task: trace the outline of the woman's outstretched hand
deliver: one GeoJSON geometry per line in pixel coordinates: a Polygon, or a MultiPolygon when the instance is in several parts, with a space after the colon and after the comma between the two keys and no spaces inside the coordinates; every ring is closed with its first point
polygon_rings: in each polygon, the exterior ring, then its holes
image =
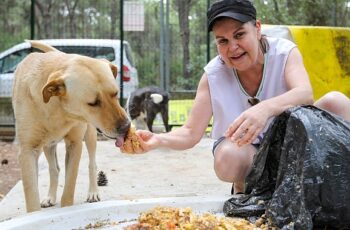
{"type": "Polygon", "coordinates": [[[131,128],[125,140],[123,145],[120,148],[120,149],[122,153],[134,154],[138,154],[147,152],[152,149],[158,146],[160,141],[159,140],[155,134],[149,131],[145,130],[135,130],[131,128]]]}

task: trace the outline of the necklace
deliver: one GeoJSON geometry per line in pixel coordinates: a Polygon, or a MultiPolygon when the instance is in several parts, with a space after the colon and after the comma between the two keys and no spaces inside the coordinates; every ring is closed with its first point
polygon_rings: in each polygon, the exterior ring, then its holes
{"type": "Polygon", "coordinates": [[[265,67],[268,61],[268,57],[265,53],[264,55],[264,60],[262,78],[260,82],[259,87],[257,93],[253,97],[248,94],[242,85],[237,73],[236,69],[233,69],[233,71],[238,83],[241,90],[248,98],[248,100],[247,100],[250,105],[253,106],[259,103],[260,101],[259,97],[261,92],[263,88],[265,77],[265,73],[266,69],[265,67]]]}

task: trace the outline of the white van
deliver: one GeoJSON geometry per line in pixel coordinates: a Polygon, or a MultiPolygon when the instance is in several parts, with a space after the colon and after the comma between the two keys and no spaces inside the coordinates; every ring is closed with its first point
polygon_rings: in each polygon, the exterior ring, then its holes
{"type": "MultiPolygon", "coordinates": [[[[14,72],[19,62],[21,62],[30,52],[42,52],[30,47],[30,42],[24,42],[10,48],[0,54],[0,139],[7,139],[6,137],[12,138],[14,134],[14,126],[15,124],[11,101],[14,78],[14,72]]],[[[118,66],[119,75],[116,79],[118,86],[120,85],[120,40],[96,39],[52,39],[48,40],[41,40],[41,41],[67,53],[75,53],[96,58],[105,58],[118,66]]],[[[138,73],[133,60],[131,48],[128,42],[124,40],[123,45],[123,77],[123,98],[126,99],[130,94],[132,92],[138,88],[138,73]]]]}
{"type": "MultiPolygon", "coordinates": [[[[120,40],[96,39],[50,39],[46,40],[41,40],[41,41],[54,47],[66,53],[74,53],[92,57],[95,58],[105,58],[118,66],[118,70],[120,71],[120,40]]],[[[29,42],[23,42],[23,43],[16,45],[0,54],[0,97],[11,97],[12,93],[13,75],[18,63],[27,55],[32,52],[39,51],[35,49],[32,49],[29,42]]],[[[127,98],[129,94],[138,88],[138,73],[134,63],[131,48],[128,42],[124,40],[123,45],[123,52],[124,56],[123,63],[123,98],[127,98]]],[[[116,80],[119,86],[120,83],[120,72],[116,80]]]]}

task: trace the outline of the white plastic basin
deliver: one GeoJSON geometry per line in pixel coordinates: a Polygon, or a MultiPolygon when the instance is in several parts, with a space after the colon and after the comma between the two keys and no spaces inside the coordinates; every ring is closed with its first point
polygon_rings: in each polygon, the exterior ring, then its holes
{"type": "Polygon", "coordinates": [[[6,221],[0,223],[0,229],[4,230],[11,229],[21,229],[31,230],[46,229],[50,230],[75,229],[84,229],[88,224],[95,225],[97,222],[103,224],[103,229],[120,229],[135,222],[140,213],[157,206],[169,206],[185,208],[190,206],[195,213],[203,213],[207,212],[214,213],[222,213],[223,204],[227,197],[197,197],[184,197],[162,198],[131,200],[116,200],[85,204],[68,207],[40,211],[31,213],[6,221]]]}

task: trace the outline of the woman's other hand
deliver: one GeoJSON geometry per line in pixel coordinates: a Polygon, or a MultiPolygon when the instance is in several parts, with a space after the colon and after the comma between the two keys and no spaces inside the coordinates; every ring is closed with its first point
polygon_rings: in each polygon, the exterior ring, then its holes
{"type": "Polygon", "coordinates": [[[265,102],[260,102],[260,103],[248,109],[241,114],[238,118],[233,121],[226,131],[224,135],[239,146],[242,146],[247,144],[251,144],[258,136],[263,130],[270,116],[268,111],[268,107],[264,106],[265,102]]]}

